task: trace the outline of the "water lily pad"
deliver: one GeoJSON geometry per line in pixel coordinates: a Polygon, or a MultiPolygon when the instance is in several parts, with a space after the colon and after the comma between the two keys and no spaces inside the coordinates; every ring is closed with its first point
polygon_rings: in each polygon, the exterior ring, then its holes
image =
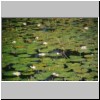
{"type": "Polygon", "coordinates": [[[27,64],[33,62],[33,59],[31,58],[19,58],[20,65],[21,64],[27,64]]]}
{"type": "Polygon", "coordinates": [[[6,76],[14,76],[13,73],[15,71],[6,71],[8,72],[4,72],[3,75],[6,76]]]}
{"type": "Polygon", "coordinates": [[[17,46],[16,53],[21,54],[27,53],[26,52],[26,48],[21,48],[21,46],[17,46]],[[19,47],[20,47],[20,48],[19,49],[19,47]]]}
{"type": "Polygon", "coordinates": [[[28,44],[27,51],[28,54],[32,54],[36,51],[34,50],[37,49],[38,43],[33,43],[29,45],[28,44]]]}
{"type": "Polygon", "coordinates": [[[42,81],[47,79],[45,78],[47,78],[52,74],[49,72],[47,73],[36,74],[34,77],[37,78],[35,79],[42,81]]]}
{"type": "Polygon", "coordinates": [[[5,78],[4,81],[19,81],[23,80],[19,77],[16,77],[12,78],[5,78]]]}
{"type": "Polygon", "coordinates": [[[3,47],[2,52],[9,53],[11,52],[12,48],[12,46],[11,45],[7,45],[3,47]],[[8,49],[8,47],[9,47],[9,48],[8,49]]]}
{"type": "Polygon", "coordinates": [[[17,57],[23,57],[21,58],[30,57],[30,55],[26,54],[21,54],[17,57]]]}
{"type": "Polygon", "coordinates": [[[40,61],[42,61],[42,63],[47,64],[49,66],[51,66],[53,63],[52,59],[48,58],[44,58],[40,61]]]}
{"type": "Polygon", "coordinates": [[[78,62],[86,60],[80,56],[70,56],[70,61],[74,62],[78,62]]]}
{"type": "Polygon", "coordinates": [[[29,71],[25,72],[21,72],[23,73],[21,74],[25,76],[32,75],[35,73],[33,71],[29,71]]]}
{"type": "Polygon", "coordinates": [[[15,65],[11,67],[15,68],[16,71],[27,71],[28,67],[24,65],[18,64],[15,65]]]}
{"type": "Polygon", "coordinates": [[[8,54],[3,54],[2,59],[3,59],[3,63],[7,64],[12,63],[18,63],[18,58],[8,54]]]}
{"type": "Polygon", "coordinates": [[[63,78],[55,78],[54,81],[64,81],[63,78]]]}
{"type": "Polygon", "coordinates": [[[69,81],[78,81],[82,78],[76,76],[74,76],[66,79],[69,81]]]}
{"type": "Polygon", "coordinates": [[[59,58],[61,59],[56,59],[55,62],[55,64],[62,64],[66,63],[66,59],[64,58],[59,58]]]}
{"type": "Polygon", "coordinates": [[[84,55],[85,58],[93,58],[93,55],[84,55]]]}

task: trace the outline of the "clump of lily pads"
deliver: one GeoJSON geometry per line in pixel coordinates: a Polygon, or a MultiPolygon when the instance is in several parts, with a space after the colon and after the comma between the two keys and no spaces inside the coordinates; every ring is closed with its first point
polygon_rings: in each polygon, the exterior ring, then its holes
{"type": "Polygon", "coordinates": [[[2,80],[7,81],[97,81],[98,79],[98,26],[98,18],[17,18],[3,18],[2,21],[2,80]]]}

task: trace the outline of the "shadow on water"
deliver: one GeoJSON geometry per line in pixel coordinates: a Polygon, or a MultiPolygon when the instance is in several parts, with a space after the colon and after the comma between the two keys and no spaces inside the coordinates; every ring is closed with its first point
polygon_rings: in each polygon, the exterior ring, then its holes
{"type": "Polygon", "coordinates": [[[8,71],[13,71],[15,69],[11,67],[15,64],[9,63],[11,64],[6,65],[4,69],[3,67],[3,70],[8,71]]]}
{"type": "Polygon", "coordinates": [[[96,76],[92,77],[95,79],[98,78],[97,74],[96,76]]]}
{"type": "Polygon", "coordinates": [[[92,69],[89,68],[87,72],[88,73],[92,72],[92,69]]]}
{"type": "Polygon", "coordinates": [[[46,27],[42,28],[42,31],[47,32],[52,32],[56,30],[56,28],[46,27]]]}
{"type": "Polygon", "coordinates": [[[78,56],[80,56],[80,53],[77,51],[73,51],[70,49],[69,49],[65,51],[65,54],[70,58],[71,55],[78,56]]]}
{"type": "Polygon", "coordinates": [[[86,79],[87,78],[83,77],[78,81],[86,81],[86,79]]]}
{"type": "Polygon", "coordinates": [[[55,49],[54,49],[48,52],[49,53],[54,53],[59,52],[60,53],[64,51],[61,49],[57,49],[59,48],[55,49]]]}
{"type": "Polygon", "coordinates": [[[65,72],[74,72],[74,70],[72,69],[69,70],[65,72]]]}
{"type": "Polygon", "coordinates": [[[29,75],[21,75],[20,78],[25,79],[32,79],[30,78],[34,77],[34,79],[36,79],[35,75],[38,74],[40,74],[46,72],[45,70],[35,70],[34,69],[33,74],[29,75]]]}
{"type": "Polygon", "coordinates": [[[33,74],[31,75],[21,75],[20,78],[25,79],[29,79],[35,75],[33,74]]]}
{"type": "MultiPolygon", "coordinates": [[[[71,57],[69,56],[80,56],[80,52],[76,51],[72,51],[71,49],[65,50],[65,51],[61,49],[55,49],[50,51],[47,53],[48,54],[44,56],[45,58],[48,57],[52,59],[58,59],[65,58],[66,59],[71,57]],[[59,53],[61,55],[57,56],[50,56],[52,55],[49,55],[53,53],[59,53]]],[[[30,58],[41,58],[38,54],[39,52],[40,54],[39,50],[36,50],[37,54],[33,54],[30,55],[30,58]]],[[[84,58],[84,56],[88,54],[93,54],[90,52],[91,53],[86,53],[82,52],[81,55],[82,58],[84,58]]],[[[73,61],[70,63],[75,63],[73,61]]],[[[77,61],[76,63],[81,63],[77,61]]],[[[41,61],[36,61],[39,62],[41,61]]]]}
{"type": "MultiPolygon", "coordinates": [[[[65,59],[70,58],[70,56],[80,56],[80,52],[76,51],[72,51],[71,49],[68,49],[64,51],[65,50],[60,49],[56,48],[58,49],[54,49],[48,52],[47,55],[43,56],[46,57],[51,57],[49,58],[54,59],[67,58],[65,59]],[[57,56],[50,56],[52,55],[49,55],[53,53],[59,53],[61,55],[57,56]]],[[[32,57],[37,58],[42,58],[37,54],[40,53],[42,52],[39,52],[38,48],[36,51],[38,53],[36,54],[32,54],[31,53],[30,58],[34,58],[32,57]]],[[[82,58],[84,58],[84,55],[91,54],[93,54],[91,52],[89,53],[82,52],[81,55],[82,58]]]]}
{"type": "Polygon", "coordinates": [[[68,65],[64,64],[64,68],[68,68],[68,65]]]}
{"type": "MultiPolygon", "coordinates": [[[[68,57],[69,59],[70,57],[71,56],[80,56],[80,52],[76,51],[72,51],[71,49],[67,49],[65,52],[65,53],[68,57]]],[[[89,53],[82,52],[81,55],[83,59],[84,57],[84,55],[93,54],[91,52],[89,53]]]]}
{"type": "Polygon", "coordinates": [[[2,75],[3,80],[4,79],[9,78],[16,78],[16,76],[8,76],[2,75]]]}
{"type": "Polygon", "coordinates": [[[44,80],[42,81],[53,81],[57,78],[59,78],[61,82],[62,81],[68,81],[64,78],[66,77],[63,77],[57,76],[51,75],[44,80]]]}
{"type": "Polygon", "coordinates": [[[13,57],[19,57],[17,56],[24,54],[28,54],[26,53],[20,53],[12,52],[8,54],[15,56],[13,57]]]}
{"type": "MultiPolygon", "coordinates": [[[[67,58],[70,58],[70,56],[73,56],[71,55],[76,56],[80,56],[80,52],[76,51],[73,51],[70,49],[65,50],[65,51],[61,49],[55,49],[47,53],[54,53],[58,52],[58,53],[62,54],[63,58],[66,54],[67,58]],[[64,56],[64,54],[65,54],[65,55],[64,56]]],[[[81,56],[84,56],[85,54],[86,53],[82,53],[81,56]]]]}

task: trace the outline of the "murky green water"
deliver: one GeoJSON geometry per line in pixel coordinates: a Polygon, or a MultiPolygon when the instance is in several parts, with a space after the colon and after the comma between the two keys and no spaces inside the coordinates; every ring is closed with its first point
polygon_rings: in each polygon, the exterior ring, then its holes
{"type": "Polygon", "coordinates": [[[5,81],[97,81],[98,79],[98,19],[96,18],[3,18],[2,21],[2,80],[5,81]]]}

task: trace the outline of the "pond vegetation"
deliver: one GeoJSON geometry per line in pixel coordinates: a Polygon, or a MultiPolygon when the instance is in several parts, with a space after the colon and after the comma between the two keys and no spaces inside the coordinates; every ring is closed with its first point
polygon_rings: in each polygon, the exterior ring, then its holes
{"type": "Polygon", "coordinates": [[[96,18],[2,18],[2,80],[5,81],[98,81],[98,19],[96,18]]]}

